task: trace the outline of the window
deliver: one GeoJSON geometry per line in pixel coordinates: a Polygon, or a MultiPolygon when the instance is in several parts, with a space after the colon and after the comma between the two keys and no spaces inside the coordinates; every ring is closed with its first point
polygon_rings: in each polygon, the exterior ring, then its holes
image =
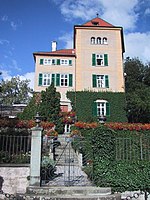
{"type": "Polygon", "coordinates": [[[56,74],[56,86],[66,87],[70,86],[68,87],[72,87],[73,83],[72,84],[73,80],[72,82],[73,76],[72,74],[56,74]]]}
{"type": "Polygon", "coordinates": [[[53,81],[55,87],[56,86],[60,86],[65,87],[63,86],[67,87],[65,86],[69,87],[72,87],[73,83],[72,78],[73,80],[73,75],[71,74],[55,74],[43,73],[45,74],[40,73],[39,76],[38,85],[41,86],[49,86],[53,81]]]}
{"type": "Polygon", "coordinates": [[[105,86],[105,76],[103,75],[97,75],[97,87],[104,88],[105,86]]]}
{"type": "Polygon", "coordinates": [[[68,112],[68,105],[61,105],[60,108],[61,108],[61,112],[68,112]]]}
{"type": "Polygon", "coordinates": [[[96,100],[93,104],[93,114],[96,116],[110,116],[110,103],[108,101],[104,100],[96,100]]]}
{"type": "Polygon", "coordinates": [[[96,57],[96,65],[104,66],[104,55],[100,54],[101,55],[97,54],[96,57]]]}
{"type": "Polygon", "coordinates": [[[66,74],[62,74],[61,77],[60,82],[60,86],[68,86],[68,75],[66,74]]]}
{"type": "Polygon", "coordinates": [[[101,44],[101,38],[99,36],[97,39],[97,44],[101,44]]]}
{"type": "Polygon", "coordinates": [[[63,65],[68,65],[68,61],[70,60],[65,59],[61,59],[61,60],[60,64],[63,65]]]}
{"type": "Polygon", "coordinates": [[[56,63],[55,59],[50,59],[44,58],[46,59],[40,59],[40,65],[55,65],[56,63]]]}
{"type": "Polygon", "coordinates": [[[47,65],[51,65],[51,59],[44,59],[44,63],[42,64],[47,65]]]}
{"type": "Polygon", "coordinates": [[[59,59],[47,58],[43,58],[45,59],[40,59],[40,65],[57,65],[55,64],[60,65],[72,65],[72,60],[66,59],[59,59]]]}
{"type": "Polygon", "coordinates": [[[105,36],[103,39],[103,44],[109,44],[107,42],[107,38],[105,36]]]}
{"type": "Polygon", "coordinates": [[[102,44],[100,45],[107,44],[108,44],[107,38],[105,37],[101,38],[101,37],[94,38],[96,37],[91,37],[91,44],[100,44],[98,45],[102,44]]]}
{"type": "Polygon", "coordinates": [[[51,74],[43,74],[43,85],[45,86],[49,86],[51,83],[51,74]]]}
{"type": "Polygon", "coordinates": [[[64,129],[64,133],[70,133],[70,131],[71,125],[69,124],[65,124],[64,129]]]}
{"type": "Polygon", "coordinates": [[[99,22],[93,21],[92,20],[92,24],[95,26],[98,26],[99,24],[99,22]]]}
{"type": "Polygon", "coordinates": [[[52,59],[52,65],[55,65],[56,64],[55,59],[52,59]]]}
{"type": "Polygon", "coordinates": [[[108,66],[108,55],[106,54],[92,54],[92,66],[108,66]]]}
{"type": "Polygon", "coordinates": [[[97,75],[93,74],[92,77],[92,79],[93,87],[102,88],[109,88],[109,79],[108,75],[97,75]]]}
{"type": "Polygon", "coordinates": [[[91,37],[91,44],[95,44],[95,37],[91,37]]]}

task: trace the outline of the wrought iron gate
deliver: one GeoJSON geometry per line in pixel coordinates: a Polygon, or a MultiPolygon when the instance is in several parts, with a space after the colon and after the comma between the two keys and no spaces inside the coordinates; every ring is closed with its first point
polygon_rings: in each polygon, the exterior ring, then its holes
{"type": "Polygon", "coordinates": [[[86,145],[86,142],[78,138],[78,139],[66,137],[65,135],[59,135],[58,140],[54,138],[47,138],[43,140],[42,156],[41,177],[41,185],[60,186],[79,186],[92,185],[91,178],[92,171],[93,167],[91,156],[92,155],[84,155],[75,148],[75,146],[81,146],[86,145]],[[88,175],[84,172],[88,170],[88,175]]]}

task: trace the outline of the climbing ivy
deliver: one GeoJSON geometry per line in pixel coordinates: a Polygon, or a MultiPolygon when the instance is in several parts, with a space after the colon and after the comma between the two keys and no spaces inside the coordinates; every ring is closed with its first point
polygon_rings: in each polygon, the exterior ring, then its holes
{"type": "Polygon", "coordinates": [[[110,105],[110,116],[107,117],[107,121],[110,122],[127,122],[126,113],[124,109],[125,107],[125,94],[120,92],[112,93],[114,92],[99,92],[83,91],[73,92],[69,91],[71,92],[67,92],[67,97],[71,100],[73,109],[76,113],[79,121],[89,122],[92,121],[97,121],[97,117],[93,115],[93,102],[99,99],[108,101],[110,105]]]}

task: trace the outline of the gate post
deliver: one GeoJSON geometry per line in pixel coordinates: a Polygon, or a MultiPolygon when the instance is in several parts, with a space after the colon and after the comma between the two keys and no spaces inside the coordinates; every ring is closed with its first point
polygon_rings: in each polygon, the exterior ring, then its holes
{"type": "Polygon", "coordinates": [[[30,168],[30,181],[29,185],[32,186],[40,186],[40,176],[41,160],[41,153],[42,137],[42,132],[43,128],[37,126],[31,129],[32,130],[31,145],[31,151],[30,168]]]}

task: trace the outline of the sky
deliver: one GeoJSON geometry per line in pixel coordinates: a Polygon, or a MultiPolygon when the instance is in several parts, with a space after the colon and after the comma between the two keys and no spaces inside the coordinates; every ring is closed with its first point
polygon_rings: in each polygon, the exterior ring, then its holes
{"type": "Polygon", "coordinates": [[[123,27],[124,33],[125,50],[124,59],[128,56],[132,58],[138,57],[143,63],[150,62],[150,0],[0,0],[0,72],[2,72],[0,78],[5,80],[15,76],[20,76],[20,80],[27,79],[31,80],[29,86],[33,89],[34,81],[34,73],[35,67],[33,55],[34,52],[43,51],[51,51],[51,45],[52,41],[57,41],[57,49],[72,48],[73,46],[73,31],[74,25],[81,25],[90,20],[96,17],[97,12],[99,17],[114,25],[123,27]]]}

